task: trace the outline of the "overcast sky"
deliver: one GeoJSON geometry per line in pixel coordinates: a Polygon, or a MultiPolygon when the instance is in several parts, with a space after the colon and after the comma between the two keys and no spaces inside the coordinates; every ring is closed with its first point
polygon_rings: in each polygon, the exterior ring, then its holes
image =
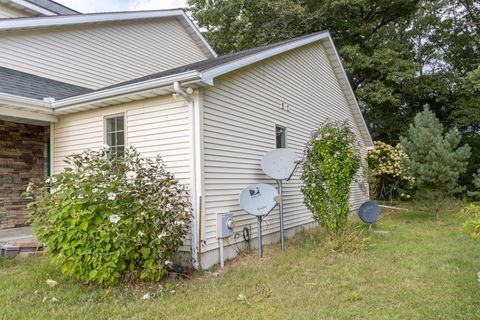
{"type": "Polygon", "coordinates": [[[54,0],[57,2],[78,11],[83,13],[100,12],[122,11],[145,10],[165,9],[185,7],[186,0],[54,0]]]}

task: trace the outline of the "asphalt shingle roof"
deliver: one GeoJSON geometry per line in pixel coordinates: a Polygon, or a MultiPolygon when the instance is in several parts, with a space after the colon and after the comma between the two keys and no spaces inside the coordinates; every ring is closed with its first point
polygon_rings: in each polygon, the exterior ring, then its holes
{"type": "Polygon", "coordinates": [[[285,44],[303,39],[326,31],[322,31],[316,33],[310,34],[279,42],[271,44],[253,48],[208,59],[160,72],[137,78],[98,89],[98,91],[108,89],[124,86],[125,85],[137,83],[150,80],[158,79],[163,77],[177,74],[190,71],[196,71],[201,72],[220,65],[237,60],[241,58],[280,46],[285,44]]]}
{"type": "Polygon", "coordinates": [[[52,97],[58,100],[91,92],[94,90],[86,88],[57,81],[30,74],[2,67],[0,67],[0,92],[19,96],[41,100],[46,97],[52,97]]]}
{"type": "Polygon", "coordinates": [[[80,13],[76,11],[60,4],[54,1],[48,0],[26,0],[26,1],[46,9],[61,15],[78,14],[80,13]]]}
{"type": "Polygon", "coordinates": [[[58,100],[88,93],[95,91],[100,91],[120,87],[131,84],[133,84],[191,71],[196,71],[200,72],[267,50],[295,41],[311,36],[316,34],[307,35],[280,42],[220,56],[185,65],[160,72],[144,76],[94,90],[53,80],[10,69],[2,67],[0,67],[0,92],[36,99],[42,99],[46,97],[52,97],[58,100]]]}

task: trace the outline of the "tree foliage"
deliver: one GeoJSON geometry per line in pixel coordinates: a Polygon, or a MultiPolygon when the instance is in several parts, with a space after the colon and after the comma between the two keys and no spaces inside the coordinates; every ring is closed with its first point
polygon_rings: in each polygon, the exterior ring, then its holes
{"type": "Polygon", "coordinates": [[[413,118],[427,104],[446,128],[457,128],[463,136],[462,144],[469,143],[475,152],[466,175],[462,176],[462,183],[471,184],[471,177],[480,167],[480,95],[478,91],[480,60],[480,3],[476,0],[270,0],[188,0],[189,9],[199,25],[206,30],[205,35],[214,48],[221,54],[237,51],[284,40],[326,29],[330,31],[359,102],[373,138],[394,145],[398,142],[401,135],[406,133],[413,118]]]}
{"type": "Polygon", "coordinates": [[[426,106],[424,111],[419,113],[415,116],[413,124],[410,125],[407,135],[401,138],[401,143],[409,157],[407,162],[415,178],[415,183],[418,188],[425,188],[437,191],[449,193],[455,193],[461,191],[458,182],[461,173],[466,172],[468,161],[471,153],[469,145],[459,146],[461,137],[456,130],[452,129],[445,133],[444,127],[431,111],[426,106]]]}

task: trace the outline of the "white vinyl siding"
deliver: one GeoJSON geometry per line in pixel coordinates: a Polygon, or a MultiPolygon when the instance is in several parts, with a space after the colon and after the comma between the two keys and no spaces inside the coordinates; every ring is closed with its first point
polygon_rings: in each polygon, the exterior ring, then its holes
{"type": "Polygon", "coordinates": [[[100,23],[75,26],[21,30],[0,33],[0,66],[10,68],[48,78],[85,87],[95,89],[155,73],[208,58],[179,21],[174,18],[167,19],[134,21],[111,23],[100,23]]]}
{"type": "MultiPolygon", "coordinates": [[[[329,56],[320,41],[231,73],[215,80],[215,86],[204,90],[203,104],[204,148],[205,228],[206,251],[219,247],[216,237],[216,213],[232,211],[236,220],[235,232],[241,232],[244,226],[252,226],[253,237],[257,237],[257,226],[255,218],[246,214],[239,206],[238,198],[241,190],[248,185],[254,183],[269,183],[276,186],[275,182],[262,172],[260,162],[266,152],[276,147],[275,125],[286,128],[287,138],[287,147],[293,149],[300,157],[312,131],[327,119],[336,120],[349,120],[362,144],[362,153],[366,153],[366,147],[352,113],[329,60],[329,56]],[[281,108],[286,104],[290,105],[288,111],[281,108]]],[[[284,183],[285,228],[291,228],[312,222],[311,214],[303,205],[303,196],[300,190],[301,183],[298,172],[290,181],[284,183]]],[[[278,207],[266,219],[264,235],[279,231],[278,207]]],[[[369,196],[354,182],[351,197],[352,209],[357,207],[369,196]]]]}
{"type": "Polygon", "coordinates": [[[26,17],[31,16],[31,15],[24,11],[17,9],[6,4],[0,2],[0,19],[5,18],[11,18],[26,17]]]}
{"type": "MultiPolygon", "coordinates": [[[[188,103],[183,99],[174,99],[169,96],[145,100],[122,105],[97,109],[59,117],[59,122],[53,125],[53,173],[57,173],[66,167],[65,157],[73,153],[79,153],[86,149],[99,149],[105,144],[104,131],[105,117],[124,113],[127,146],[133,146],[140,152],[142,157],[153,158],[159,154],[165,162],[167,170],[174,174],[175,178],[190,188],[190,151],[189,132],[190,128],[189,121],[188,103]]],[[[190,235],[188,235],[181,250],[188,251],[190,235]]]]}
{"type": "Polygon", "coordinates": [[[176,99],[166,96],[110,107],[96,109],[59,117],[59,122],[54,124],[53,129],[54,134],[53,139],[53,168],[54,173],[61,171],[66,165],[62,160],[69,154],[81,152],[86,149],[100,149],[106,142],[104,136],[105,117],[124,114],[126,145],[136,147],[143,157],[149,157],[154,158],[157,154],[161,155],[169,169],[182,183],[189,183],[190,158],[189,153],[189,115],[187,102],[183,99],[176,99]]]}

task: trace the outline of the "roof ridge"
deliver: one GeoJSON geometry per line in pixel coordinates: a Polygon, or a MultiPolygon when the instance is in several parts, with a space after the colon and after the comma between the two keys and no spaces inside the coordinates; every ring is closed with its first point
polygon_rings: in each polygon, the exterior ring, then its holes
{"type": "MultiPolygon", "coordinates": [[[[173,8],[169,9],[146,10],[130,11],[111,11],[103,12],[83,13],[72,10],[79,14],[74,14],[70,15],[62,14],[46,16],[19,17],[5,18],[1,20],[13,20],[17,21],[20,20],[25,21],[29,20],[48,19],[64,19],[69,16],[76,16],[80,17],[100,15],[117,14],[126,14],[147,13],[173,11],[183,10],[181,11],[185,12],[184,8],[173,8]]],[[[44,9],[51,10],[46,8],[44,9]]],[[[26,0],[29,1],[31,0],[26,0]]]]}

